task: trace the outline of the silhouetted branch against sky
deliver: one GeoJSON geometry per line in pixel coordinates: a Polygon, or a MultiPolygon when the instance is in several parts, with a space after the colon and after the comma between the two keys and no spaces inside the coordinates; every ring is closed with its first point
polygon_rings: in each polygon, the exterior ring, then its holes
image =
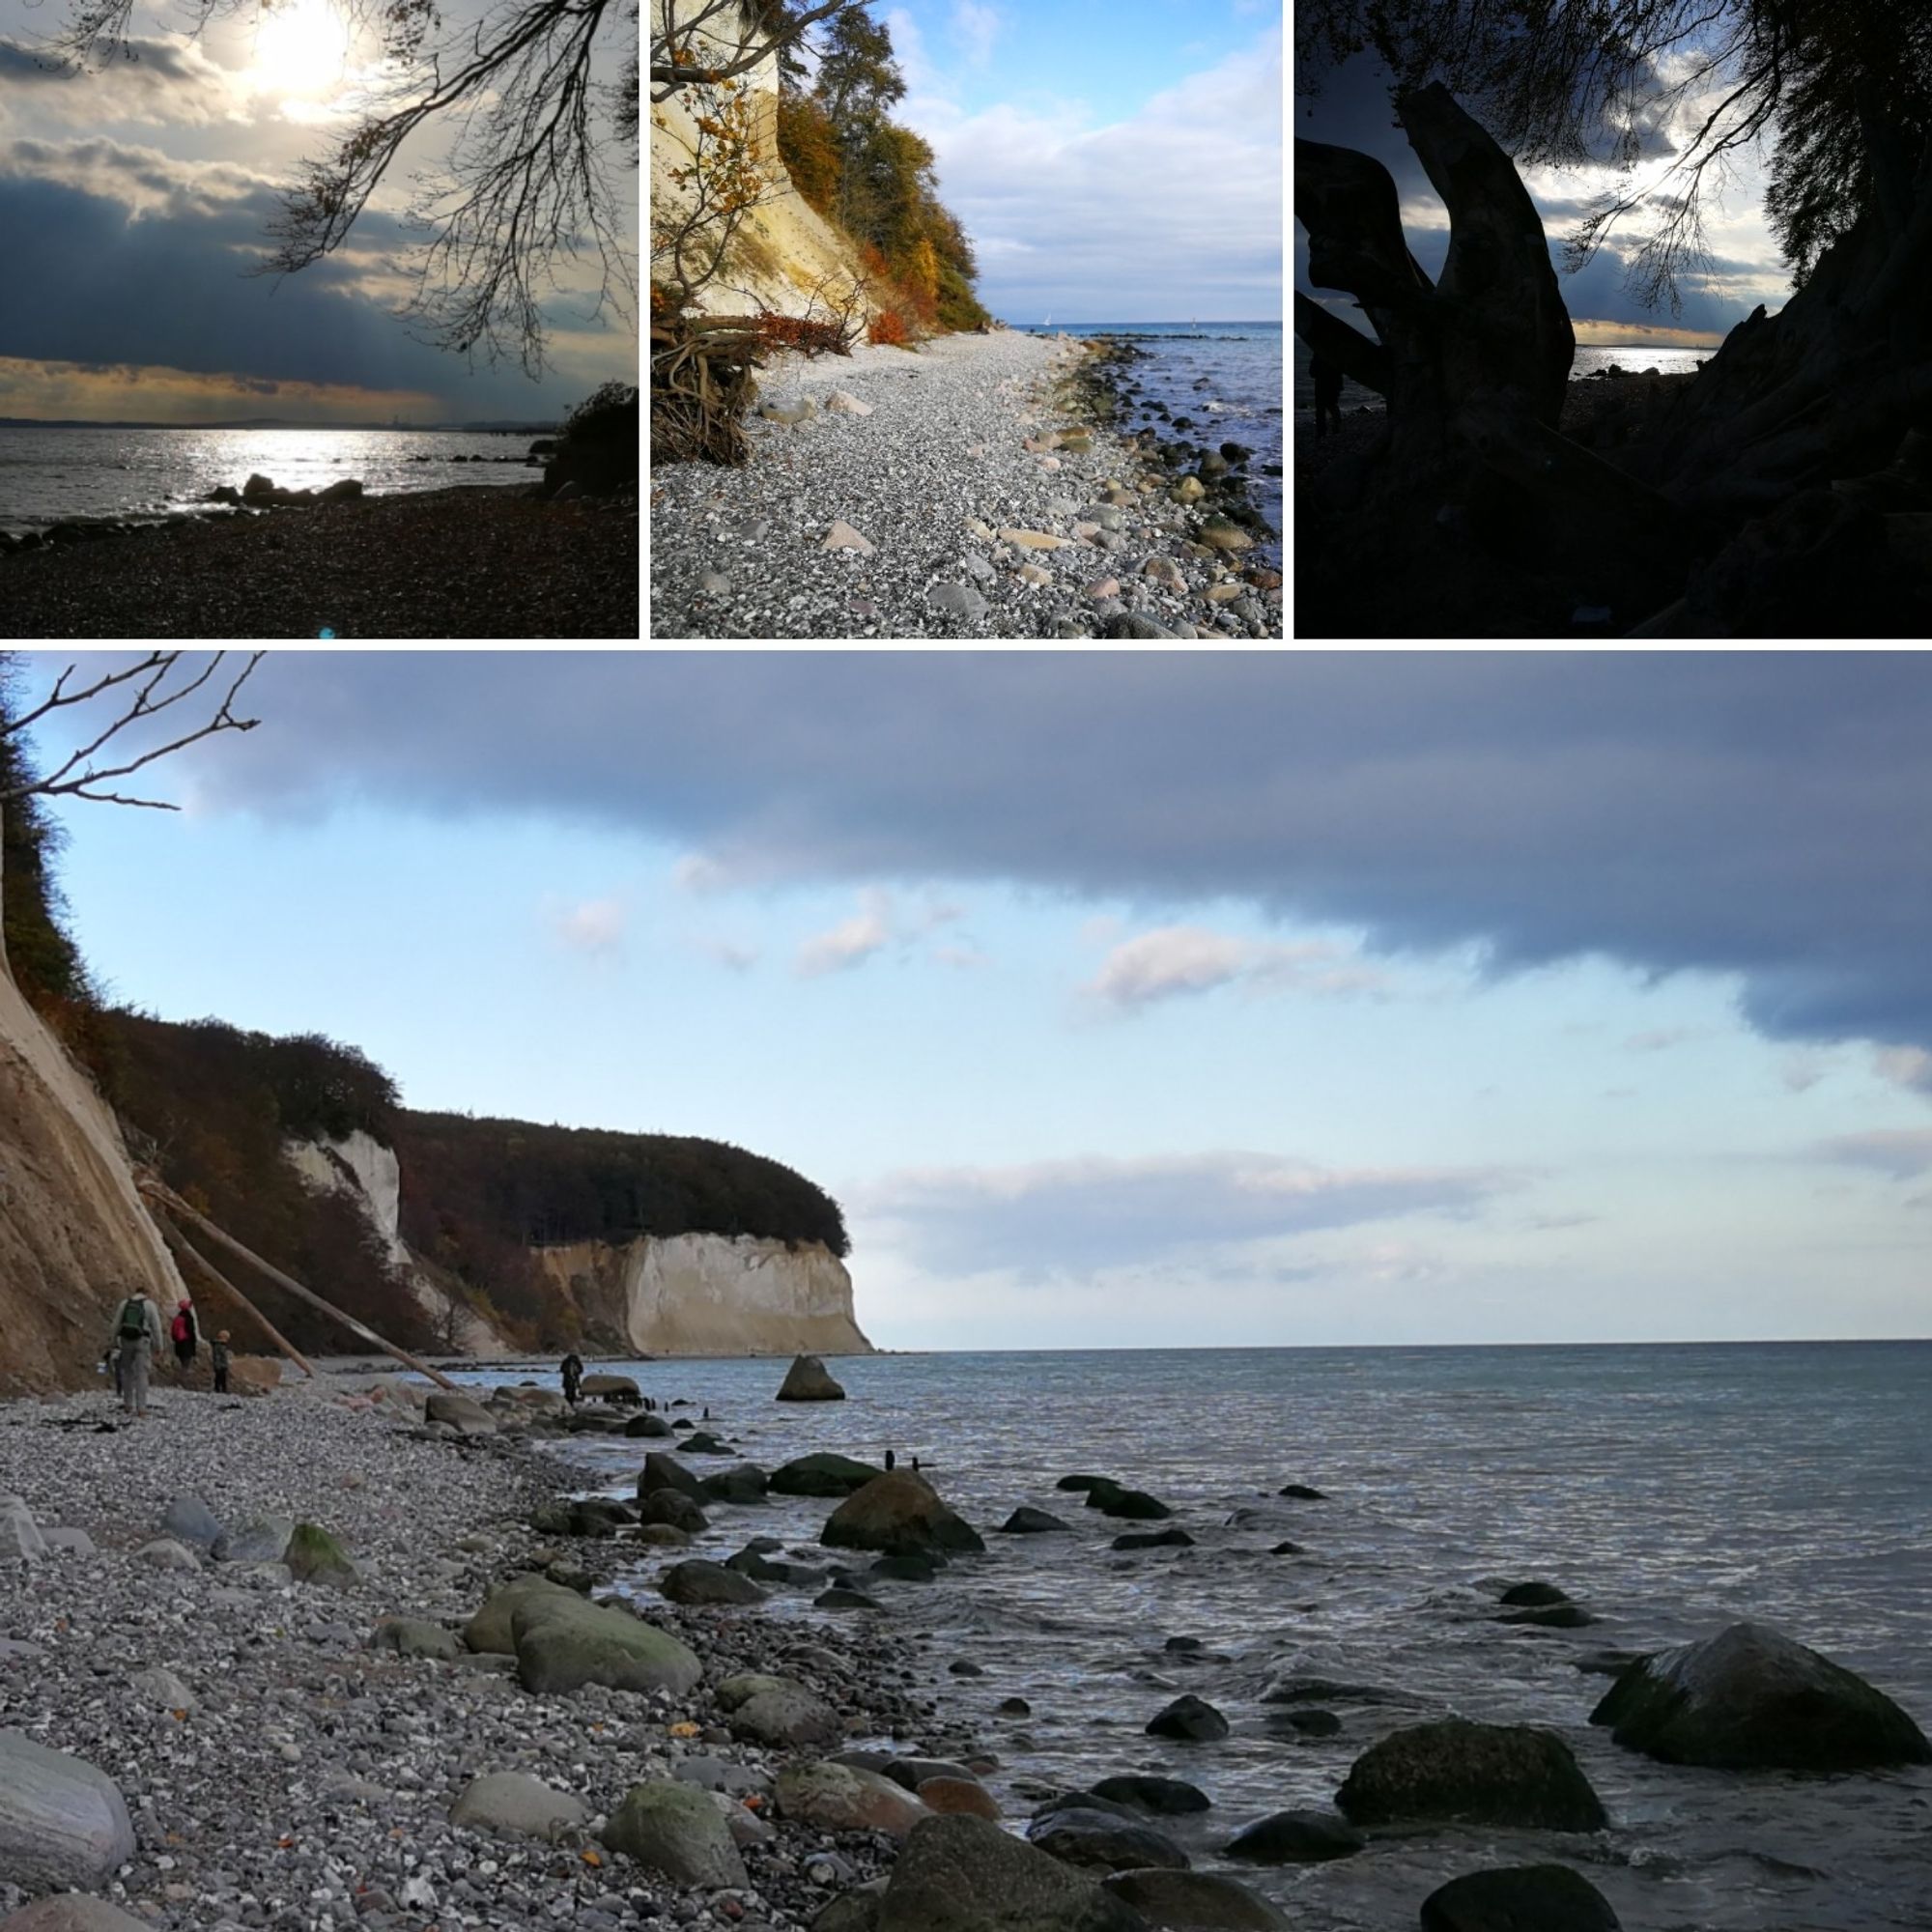
{"type": "MultiPolygon", "coordinates": [[[[508,0],[471,26],[446,23],[433,0],[332,0],[345,18],[377,38],[390,81],[322,159],[305,159],[268,230],[275,250],[256,272],[294,274],[342,246],[412,134],[448,123],[452,140],[442,172],[415,172],[408,223],[424,238],[420,255],[409,270],[416,289],[402,310],[435,345],[493,362],[514,356],[533,378],[545,368],[547,337],[543,301],[563,263],[587,254],[596,257],[599,283],[590,318],[611,308],[634,315],[637,247],[609,166],[612,148],[635,164],[639,147],[637,0],[508,0]],[[630,50],[614,83],[597,79],[597,57],[627,32],[630,50]]],[[[128,43],[134,0],[79,0],[47,54],[72,70],[136,56],[128,43]]],[[[253,0],[194,0],[193,36],[217,17],[270,11],[253,0]]]]}

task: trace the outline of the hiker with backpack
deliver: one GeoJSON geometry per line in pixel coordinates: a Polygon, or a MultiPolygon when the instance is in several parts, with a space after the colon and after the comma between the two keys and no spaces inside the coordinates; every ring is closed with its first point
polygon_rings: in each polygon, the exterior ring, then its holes
{"type": "Polygon", "coordinates": [[[189,1301],[185,1298],[179,1302],[170,1332],[176,1354],[178,1379],[185,1378],[195,1360],[198,1339],[195,1318],[189,1301]]]}
{"type": "Polygon", "coordinates": [[[150,1363],[158,1360],[163,1344],[158,1309],[143,1289],[133,1285],[117,1311],[112,1340],[116,1353],[118,1385],[125,1413],[140,1417],[146,1414],[150,1363]]]}

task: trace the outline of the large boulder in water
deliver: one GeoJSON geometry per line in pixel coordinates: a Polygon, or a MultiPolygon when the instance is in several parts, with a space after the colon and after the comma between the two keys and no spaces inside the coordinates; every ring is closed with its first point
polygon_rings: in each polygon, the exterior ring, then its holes
{"type": "Polygon", "coordinates": [[[1566,1744],[1552,1732],[1522,1726],[1496,1726],[1453,1719],[1398,1729],[1357,1758],[1336,1798],[1339,1808],[1357,1826],[1441,1820],[1514,1828],[1590,1832],[1608,1824],[1605,1809],[1566,1744]]]}
{"type": "Polygon", "coordinates": [[[877,1932],[931,1932],[942,1925],[950,1932],[1151,1932],[1151,1921],[1122,1900],[1104,1892],[1088,1877],[1009,1834],[988,1820],[962,1813],[930,1817],[915,1825],[890,1873],[874,1922],[877,1932]]]}
{"type": "Polygon", "coordinates": [[[827,1547],[863,1548],[893,1552],[910,1549],[983,1550],[984,1545],[978,1533],[943,1502],[923,1477],[906,1470],[881,1474],[848,1496],[832,1515],[818,1540],[827,1547]]]}
{"type": "Polygon", "coordinates": [[[1763,1625],[1743,1622],[1707,1640],[1642,1658],[1623,1671],[1591,1715],[1592,1723],[1610,1725],[1616,1742],[1663,1762],[1718,1768],[1836,1772],[1932,1762],[1932,1746],[1915,1721],[1884,1693],[1820,1654],[1763,1625]]]}
{"type": "Polygon", "coordinates": [[[845,1400],[845,1391],[827,1372],[821,1359],[815,1355],[802,1354],[795,1357],[775,1399],[789,1402],[845,1400]]]}
{"type": "Polygon", "coordinates": [[[1141,1820],[1075,1805],[1057,1809],[1038,1819],[1028,1831],[1029,1841],[1060,1861],[1102,1872],[1155,1867],[1186,1869],[1190,1862],[1185,1852],[1165,1833],[1141,1820]]]}
{"type": "Polygon", "coordinates": [[[1135,1908],[1163,1932],[1291,1932],[1291,1922],[1281,1910],[1236,1880],[1225,1875],[1152,1867],[1115,1872],[1100,1881],[1104,1891],[1135,1908]]]}
{"type": "Polygon", "coordinates": [[[833,1452],[818,1452],[784,1463],[769,1476],[769,1490],[774,1494],[829,1497],[848,1496],[885,1473],[876,1465],[862,1463],[833,1452]]]}
{"type": "Polygon", "coordinates": [[[1608,1903],[1582,1876],[1563,1865],[1541,1864],[1468,1873],[1443,1886],[1426,1898],[1421,1909],[1421,1932],[1619,1932],[1620,1922],[1608,1903]]]}

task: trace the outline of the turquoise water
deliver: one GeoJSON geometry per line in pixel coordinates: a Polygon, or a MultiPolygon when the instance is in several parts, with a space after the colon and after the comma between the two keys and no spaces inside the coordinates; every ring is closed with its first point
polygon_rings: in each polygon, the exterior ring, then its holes
{"type": "MultiPolygon", "coordinates": [[[[933,1693],[1002,1759],[993,1783],[1017,1820],[1031,1807],[1007,1780],[1019,1776],[1077,1783],[1134,1768],[1190,1778],[1215,1801],[1202,1818],[1169,1822],[1203,1869],[1238,1828],[1276,1807],[1327,1805],[1355,1755],[1395,1723],[1446,1714],[1551,1726],[1569,1742],[1614,1820],[1599,1836],[1446,1831],[1395,1839],[1335,1865],[1242,1873],[1291,1910],[1297,1932],[1393,1932],[1437,1883],[1479,1864],[1560,1858],[1583,1868],[1632,1932],[1867,1932],[1932,1925],[1932,1770],[1819,1780],[1672,1770],[1618,1748],[1586,1719],[1607,1683],[1572,1661],[1596,1648],[1650,1649],[1700,1637],[1747,1617],[1769,1622],[1863,1675],[1932,1726],[1932,1563],[1925,1537],[1932,1478],[1932,1343],[1570,1348],[1214,1350],[885,1355],[831,1363],[850,1398],[840,1405],[775,1405],[782,1365],[766,1360],[617,1363],[658,1398],[709,1406],[748,1458],[766,1467],[811,1449],[920,1457],[943,1495],[984,1532],[1022,1503],[1062,1514],[1074,1535],[999,1537],[928,1586],[879,1585],[890,1617],[932,1635],[933,1693]],[[1196,1547],[1122,1554],[1108,1547],[1122,1529],[1053,1488],[1060,1474],[1110,1473],[1171,1503],[1196,1547]],[[1341,1736],[1306,1741],[1284,1732],[1262,1691],[1292,1670],[1391,1689],[1413,1701],[1400,1710],[1343,1704],[1341,1736]],[[1498,1587],[1532,1577],[1557,1581],[1601,1620],[1574,1633],[1495,1624],[1498,1587]],[[1222,1708],[1235,1731],[1214,1746],[1172,1746],[1141,1734],[1152,1711],[1185,1689],[1222,1708]],[[1163,1651],[1172,1634],[1203,1638],[1206,1657],[1189,1664],[1163,1651]],[[1288,1480],[1314,1483],[1329,1500],[1294,1503],[1274,1493],[1288,1480]],[[1015,1693],[1034,1705],[1030,1719],[996,1713],[1015,1693]],[[978,1662],[983,1678],[947,1676],[952,1659],[978,1662]],[[1305,1554],[1269,1554],[1286,1538],[1305,1554]]],[[[759,1532],[810,1547],[832,1505],[782,1499],[763,1509],[720,1509],[697,1552],[721,1558],[759,1532]]],[[[584,1483],[628,1494],[646,1444],[576,1439],[584,1483]]],[[[807,1596],[779,1596],[752,1614],[817,1619],[807,1596]]]]}

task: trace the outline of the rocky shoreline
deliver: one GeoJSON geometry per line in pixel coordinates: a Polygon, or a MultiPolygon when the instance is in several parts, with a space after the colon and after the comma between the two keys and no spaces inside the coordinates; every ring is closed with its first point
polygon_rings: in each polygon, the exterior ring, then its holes
{"type": "Polygon", "coordinates": [[[737,469],[698,463],[661,466],[653,474],[650,638],[1094,638],[1232,640],[1281,637],[1280,573],[1255,560],[1255,519],[1242,494],[1220,484],[1245,458],[1202,451],[1208,481],[1175,475],[1192,452],[1109,427],[1131,347],[1001,332],[939,337],[919,351],[863,348],[848,357],[776,356],[761,377],[759,413],[747,424],[753,455],[737,469]]]}
{"type": "MultiPolygon", "coordinates": [[[[881,1583],[916,1585],[987,1547],[922,1474],[814,1450],[767,1471],[740,1459],[727,1419],[651,1402],[623,1375],[587,1377],[584,1406],[567,1413],[548,1378],[445,1393],[392,1376],[338,1375],[239,1401],[161,1382],[145,1421],[125,1425],[105,1393],[13,1403],[0,1412],[0,1932],[373,1927],[378,1932],[647,1924],[800,1932],[1284,1932],[1296,1920],[1236,1875],[1197,1869],[1176,1833],[1204,1811],[1228,1717],[1199,1695],[1173,1695],[1144,1726],[1194,1755],[1186,1777],[1148,1775],[1144,1760],[1076,1790],[1014,1774],[945,1715],[931,1644],[881,1609],[881,1583]],[[621,1499],[572,1480],[573,1437],[631,1445],[640,1469],[621,1499]],[[823,1527],[792,1542],[752,1535],[766,1498],[819,1498],[823,1527]],[[1036,1805],[1023,1838],[1006,1829],[993,1779],[1036,1805]]],[[[1259,1690],[1286,1734],[1335,1735],[1338,1708],[1382,1717],[1335,1794],[1214,1833],[1235,1866],[1329,1866],[1434,1830],[1516,1834],[1542,1861],[1466,1869],[1418,1902],[1426,1932],[1614,1932],[1618,1918],[1589,1880],[1548,1851],[1594,1867],[1619,1864],[1618,1822],[1556,1730],[1418,1712],[1400,1692],[1295,1669],[1259,1690]]],[[[1924,1734],[1881,1691],[1773,1630],[1747,1623],[1670,1652],[1579,1657],[1577,1668],[1615,1680],[1590,1716],[1625,1750],[1721,1773],[1853,1773],[1932,1762],[1924,1734]]],[[[1067,1473],[1051,1509],[1019,1506],[987,1536],[1051,1538],[1081,1509],[1123,1524],[1110,1548],[1127,1553],[1193,1541],[1160,1497],[1105,1475],[1067,1473]]],[[[1596,1619],[1550,1582],[1494,1583],[1498,1624],[1567,1633],[1596,1619]]],[[[810,1357],[795,1362],[782,1394],[813,1402],[843,1394],[810,1357]]],[[[1319,1512],[1324,1492],[1295,1480],[1275,1494],[1319,1512]]],[[[1199,1637],[1169,1637],[1176,1665],[1206,1655],[1199,1637]]]]}
{"type": "Polygon", "coordinates": [[[0,557],[0,637],[11,640],[237,639],[636,640],[639,625],[637,505],[635,496],[542,501],[537,484],[464,486],[366,497],[350,491],[301,503],[300,493],[261,491],[234,505],[158,525],[77,522],[56,526],[57,541],[15,546],[0,557]]]}

